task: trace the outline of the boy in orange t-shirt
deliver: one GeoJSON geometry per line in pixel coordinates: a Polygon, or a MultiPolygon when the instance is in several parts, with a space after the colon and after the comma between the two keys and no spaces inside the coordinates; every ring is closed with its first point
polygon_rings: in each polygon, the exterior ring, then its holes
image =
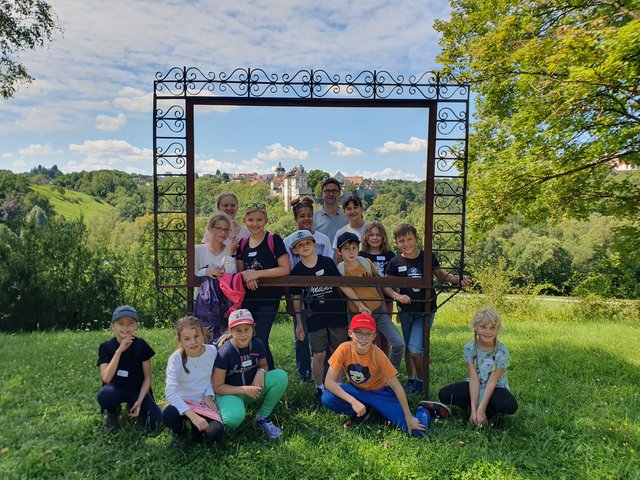
{"type": "Polygon", "coordinates": [[[325,380],[325,391],[322,397],[322,403],[325,408],[342,414],[351,415],[345,426],[355,426],[367,419],[373,409],[375,410],[396,426],[413,436],[423,436],[431,423],[429,414],[422,406],[418,407],[415,418],[410,412],[405,392],[397,378],[397,372],[381,349],[374,344],[376,332],[376,323],[372,316],[364,313],[353,316],[348,333],[352,341],[343,343],[339,346],[329,360],[329,367],[325,380]],[[346,375],[349,383],[337,383],[342,370],[346,375]]]}

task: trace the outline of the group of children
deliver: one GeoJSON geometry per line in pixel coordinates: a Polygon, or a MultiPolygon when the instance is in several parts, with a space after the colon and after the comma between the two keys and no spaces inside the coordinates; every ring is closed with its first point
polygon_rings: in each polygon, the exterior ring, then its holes
{"type": "MultiPolygon", "coordinates": [[[[162,423],[173,430],[173,443],[180,443],[190,422],[193,437],[209,443],[221,440],[226,428],[236,428],[245,419],[245,404],[260,402],[256,423],[270,438],[278,438],[282,432],[269,417],[288,385],[288,373],[275,368],[268,341],[283,290],[260,285],[260,279],[287,275],[365,277],[388,276],[422,278],[424,260],[415,227],[401,223],[393,232],[399,255],[392,254],[383,224],[364,221],[361,201],[354,196],[344,201],[342,213],[335,205],[341,186],[334,178],[323,182],[324,208],[314,214],[313,200],[306,196],[291,203],[298,230],[284,239],[265,230],[268,220],[265,204],[253,202],[245,207],[244,228],[234,223],[239,204],[233,194],[222,194],[218,200],[218,212],[208,223],[202,244],[196,247],[196,275],[217,280],[226,273],[240,272],[247,292],[240,308],[229,315],[227,330],[215,346],[207,343],[211,338],[210,328],[197,318],[188,316],[177,321],[178,350],[169,357],[165,394],[168,404],[161,413],[152,396],[150,359],[155,353],[144,340],[134,336],[138,318],[132,306],[119,307],[113,314],[112,327],[115,337],[100,346],[99,363],[103,385],[97,400],[106,412],[105,428],[116,427],[121,403],[127,403],[130,417],[140,417],[154,430],[162,423]]],[[[350,416],[345,426],[358,425],[374,411],[412,436],[424,435],[433,416],[445,418],[450,414],[447,405],[456,405],[470,412],[469,422],[480,426],[496,415],[514,413],[517,407],[506,380],[509,352],[497,338],[501,320],[493,310],[478,311],[472,323],[475,338],[464,347],[469,379],[443,388],[439,394],[440,402],[421,401],[414,417],[410,412],[406,395],[397,375],[404,354],[408,379],[405,388],[412,393],[421,391],[423,335],[426,315],[431,326],[437,301],[425,302],[424,290],[417,288],[307,286],[290,289],[296,346],[296,366],[302,379],[314,378],[317,401],[330,410],[350,416]],[[391,320],[392,302],[397,301],[402,337],[391,320]]],[[[439,279],[466,287],[471,281],[444,271],[433,254],[432,271],[439,279]]]]}

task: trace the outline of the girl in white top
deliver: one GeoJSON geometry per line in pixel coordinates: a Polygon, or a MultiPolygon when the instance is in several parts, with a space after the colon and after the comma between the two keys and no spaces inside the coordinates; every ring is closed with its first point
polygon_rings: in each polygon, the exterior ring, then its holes
{"type": "MultiPolygon", "coordinates": [[[[333,248],[329,239],[325,234],[313,229],[314,210],[313,208],[314,202],[312,198],[308,196],[295,199],[290,202],[293,211],[294,219],[299,230],[308,230],[314,237],[316,245],[315,252],[333,259],[333,248]]],[[[295,232],[283,239],[289,257],[291,269],[300,261],[300,256],[293,252],[291,245],[294,239],[295,232]]]]}
{"type": "MultiPolygon", "coordinates": [[[[241,239],[250,236],[249,232],[245,226],[236,223],[236,217],[238,209],[238,198],[234,193],[228,192],[223,192],[217,197],[216,207],[218,212],[227,214],[231,222],[231,230],[227,240],[225,242],[226,245],[236,243],[241,239]]],[[[205,227],[204,236],[201,243],[206,243],[210,235],[205,227]]]]}
{"type": "MultiPolygon", "coordinates": [[[[236,242],[226,245],[225,243],[229,236],[231,229],[231,222],[228,216],[222,213],[219,213],[212,216],[207,225],[207,242],[195,246],[195,274],[199,277],[206,277],[217,278],[226,272],[233,273],[237,271],[235,255],[237,244],[236,242]]],[[[197,297],[198,289],[196,289],[194,298],[197,297]]]]}
{"type": "Polygon", "coordinates": [[[179,348],[169,357],[166,372],[165,394],[168,404],[163,411],[162,416],[164,424],[173,430],[172,445],[179,444],[185,432],[185,419],[190,422],[194,439],[209,443],[220,441],[224,435],[224,429],[216,402],[212,382],[213,367],[217,354],[216,346],[205,344],[206,328],[200,319],[189,315],[178,320],[176,329],[179,348]]]}
{"type": "Polygon", "coordinates": [[[365,229],[369,222],[364,219],[363,215],[364,213],[362,201],[357,196],[352,196],[345,199],[343,203],[343,210],[348,220],[348,224],[338,230],[335,235],[333,244],[332,246],[335,252],[335,258],[336,264],[340,263],[343,260],[337,247],[337,239],[343,232],[350,232],[355,234],[360,239],[361,239],[365,229]]]}

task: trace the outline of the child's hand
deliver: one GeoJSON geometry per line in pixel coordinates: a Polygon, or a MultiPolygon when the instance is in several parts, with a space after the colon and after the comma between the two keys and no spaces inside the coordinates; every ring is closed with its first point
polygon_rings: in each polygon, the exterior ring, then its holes
{"type": "Polygon", "coordinates": [[[190,419],[193,425],[201,432],[203,432],[207,430],[208,426],[208,421],[204,418],[199,415],[194,413],[194,416],[190,419]]]}
{"type": "Polygon", "coordinates": [[[480,426],[484,426],[488,423],[487,418],[485,412],[481,411],[482,410],[477,410],[476,413],[476,425],[480,426]]]}
{"type": "Polygon", "coordinates": [[[399,295],[396,297],[396,301],[402,304],[410,304],[411,302],[411,300],[409,296],[407,295],[399,295]]]}
{"type": "Polygon", "coordinates": [[[135,337],[132,335],[129,336],[124,338],[121,342],[117,350],[117,351],[121,353],[125,351],[130,347],[133,342],[135,337]]]}
{"type": "Polygon", "coordinates": [[[215,401],[214,397],[210,396],[205,396],[203,399],[203,403],[212,409],[217,411],[218,410],[217,405],[215,401]]]}
{"type": "Polygon", "coordinates": [[[258,282],[257,280],[253,280],[251,281],[245,282],[247,288],[251,290],[257,290],[258,286],[258,282]]]}
{"type": "Polygon", "coordinates": [[[225,270],[223,266],[213,266],[209,268],[205,271],[205,275],[211,278],[217,278],[222,275],[224,274],[225,270]]]}
{"type": "Polygon", "coordinates": [[[129,417],[133,418],[138,417],[140,413],[140,409],[142,401],[141,400],[137,400],[130,409],[129,412],[129,417]]]}
{"type": "Polygon", "coordinates": [[[425,430],[425,426],[420,423],[418,419],[412,416],[410,416],[406,418],[407,426],[407,432],[411,437],[412,431],[416,430],[417,431],[423,431],[425,430]]]}
{"type": "Polygon", "coordinates": [[[249,282],[256,281],[259,279],[259,272],[255,270],[251,269],[249,269],[241,272],[242,275],[245,282],[246,283],[248,284],[249,282]]]}
{"type": "Polygon", "coordinates": [[[246,386],[242,387],[243,389],[243,393],[248,396],[254,400],[259,399],[257,398],[261,395],[262,387],[255,386],[251,385],[253,386],[246,386]]]}
{"type": "Polygon", "coordinates": [[[471,285],[472,285],[472,281],[466,276],[463,276],[459,281],[459,285],[463,287],[467,287],[471,285]]]}
{"type": "Polygon", "coordinates": [[[298,323],[296,327],[296,336],[298,340],[302,342],[305,339],[304,328],[298,323]]]}
{"type": "Polygon", "coordinates": [[[358,417],[362,416],[366,413],[366,409],[365,405],[361,403],[361,402],[354,398],[351,404],[352,409],[353,409],[358,417]]]}
{"type": "Polygon", "coordinates": [[[359,310],[360,310],[361,313],[365,313],[371,315],[371,311],[366,305],[362,304],[362,305],[359,310]]]}
{"type": "Polygon", "coordinates": [[[261,391],[264,386],[264,374],[260,374],[260,372],[257,372],[253,382],[252,385],[259,388],[261,391]]]}

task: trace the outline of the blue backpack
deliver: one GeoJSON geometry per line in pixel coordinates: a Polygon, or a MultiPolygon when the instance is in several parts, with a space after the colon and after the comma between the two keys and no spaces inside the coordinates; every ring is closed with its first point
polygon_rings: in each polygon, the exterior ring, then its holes
{"type": "Polygon", "coordinates": [[[220,337],[227,327],[226,314],[232,305],[223,294],[218,280],[207,277],[203,277],[196,300],[193,312],[193,316],[201,319],[210,332],[206,343],[212,343],[220,337]]]}

